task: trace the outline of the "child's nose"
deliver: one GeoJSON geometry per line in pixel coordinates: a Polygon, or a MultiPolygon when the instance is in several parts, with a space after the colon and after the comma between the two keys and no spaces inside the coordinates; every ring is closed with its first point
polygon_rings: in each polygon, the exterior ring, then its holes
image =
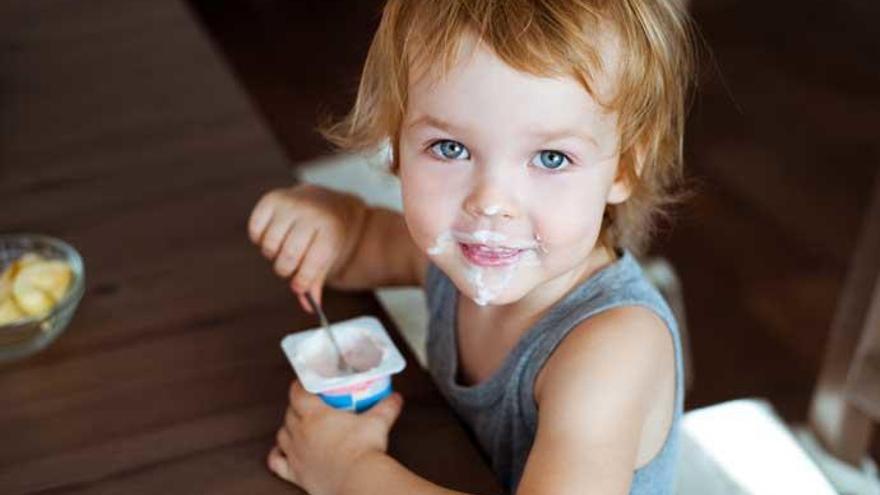
{"type": "Polygon", "coordinates": [[[496,180],[491,177],[481,177],[471,190],[463,205],[465,211],[476,218],[483,217],[502,219],[509,219],[516,218],[520,213],[511,190],[511,184],[507,184],[502,181],[496,180]]]}

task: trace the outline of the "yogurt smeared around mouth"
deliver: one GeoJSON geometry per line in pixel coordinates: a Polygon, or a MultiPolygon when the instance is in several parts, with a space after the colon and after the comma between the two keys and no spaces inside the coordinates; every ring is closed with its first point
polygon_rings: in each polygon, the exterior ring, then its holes
{"type": "Polygon", "coordinates": [[[437,255],[441,254],[447,250],[450,246],[454,244],[453,236],[451,231],[448,230],[441,233],[435,240],[434,245],[428,248],[427,253],[430,255],[437,255]]]}
{"type": "Polygon", "coordinates": [[[456,246],[467,264],[467,279],[473,287],[475,294],[472,298],[476,304],[483,306],[490,303],[506,290],[519,268],[538,265],[538,249],[545,254],[546,250],[539,236],[535,236],[534,242],[523,242],[509,241],[505,234],[488,230],[479,230],[472,233],[456,233],[446,231],[438,235],[433,246],[428,249],[428,255],[439,255],[456,246]]]}

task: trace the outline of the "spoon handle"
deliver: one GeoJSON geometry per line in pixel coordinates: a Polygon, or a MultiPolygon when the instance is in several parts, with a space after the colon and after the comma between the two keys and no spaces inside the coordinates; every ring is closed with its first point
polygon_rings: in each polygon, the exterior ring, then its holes
{"type": "Polygon", "coordinates": [[[337,354],[337,368],[342,371],[348,373],[352,372],[354,370],[345,359],[341,349],[336,339],[329,322],[321,306],[318,305],[310,293],[306,292],[305,294],[308,301],[311,306],[317,313],[321,322],[322,327],[329,338],[337,354]]]}

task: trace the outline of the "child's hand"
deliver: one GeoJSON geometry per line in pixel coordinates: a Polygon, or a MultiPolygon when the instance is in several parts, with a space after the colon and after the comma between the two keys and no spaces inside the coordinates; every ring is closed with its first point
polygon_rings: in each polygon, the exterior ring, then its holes
{"type": "Polygon", "coordinates": [[[277,445],[270,451],[267,461],[269,469],[280,477],[301,487],[313,495],[332,495],[338,493],[350,470],[359,459],[368,454],[386,452],[388,435],[402,408],[402,397],[396,392],[360,415],[327,406],[318,396],[306,392],[298,381],[293,381],[290,390],[290,405],[286,413],[284,423],[276,435],[277,445]]]}
{"type": "Polygon", "coordinates": [[[290,284],[291,288],[297,295],[301,305],[307,312],[312,311],[303,294],[309,291],[320,305],[322,287],[326,279],[338,270],[350,256],[364,222],[366,208],[361,200],[353,196],[328,190],[314,185],[303,184],[297,186],[270,191],[259,200],[250,217],[248,228],[250,239],[261,248],[262,254],[274,264],[274,271],[284,279],[293,275],[290,284]]]}

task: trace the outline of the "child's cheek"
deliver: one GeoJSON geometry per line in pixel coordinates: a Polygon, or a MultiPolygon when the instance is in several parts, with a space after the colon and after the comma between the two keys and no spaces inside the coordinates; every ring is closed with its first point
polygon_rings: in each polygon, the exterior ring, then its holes
{"type": "Polygon", "coordinates": [[[438,233],[438,226],[432,220],[431,215],[426,215],[424,209],[417,206],[407,206],[405,202],[404,211],[404,216],[410,235],[421,252],[428,253],[432,244],[438,233]]]}
{"type": "Polygon", "coordinates": [[[544,251],[557,256],[561,254],[568,253],[573,255],[591,251],[597,241],[601,228],[603,213],[603,204],[595,201],[584,201],[584,197],[576,198],[568,198],[564,195],[558,195],[553,203],[545,202],[535,210],[532,220],[535,232],[539,237],[544,251]],[[554,207],[547,207],[551,203],[554,207]]]}
{"type": "Polygon", "coordinates": [[[425,253],[434,244],[437,237],[444,231],[448,231],[454,220],[454,208],[450,204],[453,200],[443,187],[438,186],[443,182],[427,173],[407,173],[402,171],[401,177],[402,187],[404,216],[410,233],[418,247],[425,253]]]}

